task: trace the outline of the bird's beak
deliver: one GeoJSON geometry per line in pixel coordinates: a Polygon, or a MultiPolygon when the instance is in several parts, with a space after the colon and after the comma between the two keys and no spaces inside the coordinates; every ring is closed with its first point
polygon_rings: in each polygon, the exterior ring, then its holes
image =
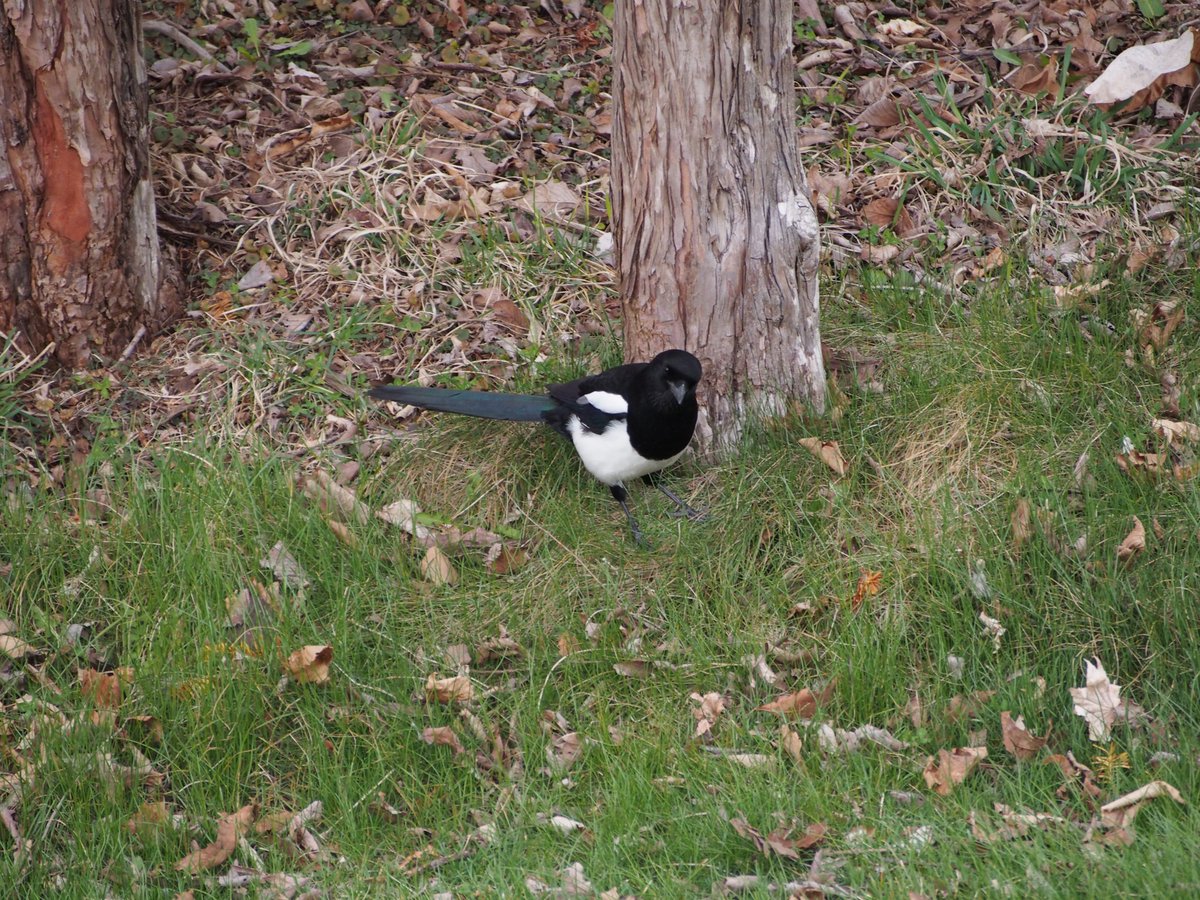
{"type": "Polygon", "coordinates": [[[668,381],[667,384],[671,393],[679,404],[683,403],[686,394],[687,388],[685,383],[681,381],[668,381]]]}

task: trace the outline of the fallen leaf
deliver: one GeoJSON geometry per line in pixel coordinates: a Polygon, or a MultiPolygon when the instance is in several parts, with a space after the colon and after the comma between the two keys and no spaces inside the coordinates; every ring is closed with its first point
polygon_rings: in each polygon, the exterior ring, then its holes
{"type": "Polygon", "coordinates": [[[824,441],[816,437],[805,437],[799,439],[799,444],[819,459],[840,476],[844,476],[848,470],[848,464],[842,455],[836,441],[824,441]]]}
{"type": "Polygon", "coordinates": [[[1111,726],[1117,719],[1121,705],[1119,686],[1110,682],[1106,673],[1099,659],[1085,661],[1086,670],[1084,687],[1078,688],[1070,688],[1069,692],[1074,700],[1074,712],[1087,721],[1089,732],[1089,740],[1093,742],[1103,742],[1109,739],[1111,726]]]}
{"type": "Polygon", "coordinates": [[[949,794],[955,785],[962,783],[971,772],[988,754],[987,747],[961,747],[952,750],[940,749],[937,757],[929,756],[923,774],[926,785],[940,795],[945,796],[949,794]]]}
{"type": "Polygon", "coordinates": [[[1164,419],[1153,419],[1151,424],[1154,432],[1162,437],[1167,441],[1168,445],[1186,443],[1184,442],[1200,443],[1200,427],[1190,422],[1164,419]]]}
{"type": "Polygon", "coordinates": [[[133,834],[144,834],[156,832],[173,823],[173,818],[169,808],[164,801],[145,801],[126,824],[127,830],[133,834]]]}
{"type": "Polygon", "coordinates": [[[493,574],[502,575],[512,574],[525,566],[529,560],[529,555],[528,551],[509,542],[500,542],[492,545],[485,557],[485,568],[493,574]]]}
{"type": "Polygon", "coordinates": [[[744,818],[738,817],[730,820],[731,825],[737,833],[751,841],[759,852],[766,856],[775,855],[790,859],[799,859],[799,851],[816,845],[824,840],[828,829],[824,823],[811,823],[799,838],[790,837],[796,826],[780,826],[765,837],[760,831],[752,827],[744,818]]]}
{"type": "Polygon", "coordinates": [[[867,723],[852,730],[836,728],[823,722],[818,728],[817,738],[819,747],[826,753],[842,753],[846,754],[858,751],[863,743],[875,744],[889,750],[896,751],[907,749],[909,745],[893,736],[888,730],[867,723]]]}
{"type": "Polygon", "coordinates": [[[31,645],[11,634],[0,634],[0,652],[12,659],[19,660],[36,653],[35,649],[31,645]]]}
{"type": "Polygon", "coordinates": [[[328,681],[330,665],[333,657],[333,647],[328,645],[309,645],[292,652],[284,662],[284,669],[297,683],[307,683],[320,684],[328,681]]]}
{"type": "Polygon", "coordinates": [[[383,507],[376,513],[377,517],[390,524],[396,525],[420,541],[425,541],[430,535],[429,529],[417,522],[416,517],[421,511],[419,506],[413,501],[409,499],[401,499],[383,507]]]}
{"type": "Polygon", "coordinates": [[[546,754],[551,767],[558,772],[564,772],[570,769],[581,756],[583,748],[583,741],[577,732],[569,732],[558,736],[546,748],[546,754]]]}
{"type": "Polygon", "coordinates": [[[725,710],[725,701],[722,695],[716,692],[709,692],[702,695],[694,691],[689,698],[698,703],[698,707],[692,709],[692,715],[696,718],[697,722],[694,738],[700,738],[709,734],[717,718],[725,710]]]}
{"type": "Polygon", "coordinates": [[[1100,811],[1102,824],[1109,827],[1124,827],[1130,824],[1143,804],[1150,799],[1165,796],[1182,805],[1186,805],[1186,800],[1176,788],[1164,781],[1156,780],[1102,806],[1100,811]]]}
{"type": "Polygon", "coordinates": [[[879,592],[882,582],[882,571],[865,571],[860,574],[854,595],[851,599],[851,611],[857,611],[867,597],[874,596],[879,592]]]}
{"type": "Polygon", "coordinates": [[[651,667],[648,662],[640,660],[618,662],[613,665],[613,669],[620,675],[627,677],[640,678],[647,678],[651,673],[651,667]]]}
{"type": "MultiPolygon", "coordinates": [[[[1090,768],[1078,762],[1069,750],[1065,755],[1055,754],[1047,757],[1043,763],[1057,765],[1064,776],[1070,783],[1077,784],[1084,793],[1092,798],[1100,798],[1102,791],[1092,778],[1093,773],[1090,768]]],[[[1066,798],[1065,784],[1058,792],[1061,797],[1066,798]]]]}
{"type": "Polygon", "coordinates": [[[1002,737],[1005,748],[1019,760],[1029,760],[1034,758],[1037,754],[1047,743],[1047,737],[1037,737],[1028,731],[1023,721],[1023,717],[1019,716],[1014,720],[1009,711],[1002,711],[1000,716],[1002,737]]]}
{"type": "Polygon", "coordinates": [[[557,830],[564,834],[570,834],[576,832],[588,832],[587,826],[583,823],[560,814],[554,814],[548,820],[549,824],[557,830]]]}
{"type": "Polygon", "coordinates": [[[1000,622],[981,611],[979,615],[979,620],[983,625],[987,633],[992,639],[995,651],[999,651],[1001,639],[1006,632],[1005,628],[1000,622]]]}
{"type": "Polygon", "coordinates": [[[572,188],[560,181],[551,180],[534,186],[532,190],[516,202],[517,207],[531,213],[535,212],[552,218],[567,219],[581,204],[581,199],[572,188]]]}
{"type": "Polygon", "coordinates": [[[421,739],[427,744],[445,746],[451,748],[455,755],[465,752],[465,748],[452,728],[447,726],[427,727],[422,731],[421,739]]]}
{"type": "Polygon", "coordinates": [[[780,747],[798,764],[803,765],[803,748],[802,741],[798,733],[791,729],[786,724],[780,726],[780,747]]]}
{"type": "Polygon", "coordinates": [[[437,672],[428,676],[424,689],[427,700],[448,703],[452,702],[465,703],[470,702],[474,696],[472,683],[468,675],[461,674],[445,678],[441,678],[437,672]]]}
{"type": "Polygon", "coordinates": [[[948,702],[946,712],[946,720],[952,724],[962,718],[972,718],[977,717],[982,709],[995,695],[995,691],[989,690],[980,690],[969,696],[955,695],[948,702]]]}
{"type": "Polygon", "coordinates": [[[1146,535],[1144,527],[1139,518],[1135,516],[1133,520],[1134,526],[1118,547],[1116,553],[1118,561],[1124,563],[1126,567],[1131,566],[1134,559],[1146,547],[1146,535]]]}
{"type": "Polygon", "coordinates": [[[245,806],[234,813],[223,816],[218,820],[216,839],[210,844],[189,854],[177,862],[174,868],[178,871],[189,871],[196,873],[222,864],[233,852],[237,845],[238,837],[250,828],[257,816],[259,804],[253,803],[245,806]]]}
{"type": "Polygon", "coordinates": [[[262,567],[271,571],[280,582],[293,588],[300,589],[307,587],[310,582],[304,569],[289,552],[282,541],[278,541],[270,550],[265,558],[259,561],[262,567]]]}
{"type": "Polygon", "coordinates": [[[323,471],[319,470],[301,480],[301,489],[303,493],[313,499],[325,513],[338,512],[343,516],[359,524],[364,524],[370,519],[370,510],[358,500],[354,492],[323,471]]]}
{"type": "Polygon", "coordinates": [[[98,709],[115,710],[121,705],[122,687],[132,682],[133,670],[127,666],[110,672],[101,672],[90,668],[78,670],[78,676],[82,695],[98,709]]]}
{"type": "Polygon", "coordinates": [[[1084,88],[1084,93],[1094,104],[1110,104],[1129,99],[1154,84],[1163,76],[1179,71],[1191,64],[1194,35],[1190,30],[1172,40],[1134,46],[1123,51],[1110,63],[1103,73],[1084,88]]]}
{"type": "Polygon", "coordinates": [[[438,546],[429,546],[420,564],[420,570],[423,578],[431,583],[453,585],[458,582],[458,574],[450,560],[438,546]]]}

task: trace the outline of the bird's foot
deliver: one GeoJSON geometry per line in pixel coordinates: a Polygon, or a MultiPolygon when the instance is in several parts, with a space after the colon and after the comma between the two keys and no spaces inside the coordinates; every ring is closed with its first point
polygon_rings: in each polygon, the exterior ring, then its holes
{"type": "Polygon", "coordinates": [[[670,512],[669,515],[674,518],[687,518],[689,521],[698,522],[708,521],[709,517],[709,513],[705,510],[694,508],[685,503],[670,512]]]}

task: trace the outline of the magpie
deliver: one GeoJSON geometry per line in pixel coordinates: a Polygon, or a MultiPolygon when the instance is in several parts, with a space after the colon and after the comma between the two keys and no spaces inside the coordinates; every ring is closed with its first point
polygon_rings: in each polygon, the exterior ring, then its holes
{"type": "Polygon", "coordinates": [[[628,505],[625,482],[638,477],[660,489],[677,506],[677,514],[697,521],[704,516],[651,476],[673,463],[683,454],[693,436],[698,414],[696,390],[702,374],[700,361],[688,351],[673,349],[662,352],[647,363],[624,364],[575,381],[550,385],[545,396],[447,389],[405,385],[384,385],[371,388],[370,397],[433,410],[498,420],[543,422],[572,442],[586,469],[609,490],[624,512],[636,542],[645,546],[644,536],[628,505]]]}

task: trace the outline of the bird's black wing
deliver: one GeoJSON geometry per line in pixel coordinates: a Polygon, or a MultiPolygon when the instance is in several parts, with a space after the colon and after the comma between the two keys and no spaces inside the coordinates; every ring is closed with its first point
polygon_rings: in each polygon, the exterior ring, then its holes
{"type": "Polygon", "coordinates": [[[565,436],[569,436],[566,427],[571,415],[575,415],[590,432],[603,433],[610,422],[625,418],[625,413],[610,413],[579,399],[584,395],[597,391],[618,394],[625,398],[637,375],[647,365],[642,362],[617,366],[600,373],[565,383],[550,385],[547,392],[558,404],[557,408],[542,415],[545,421],[565,436]]]}

